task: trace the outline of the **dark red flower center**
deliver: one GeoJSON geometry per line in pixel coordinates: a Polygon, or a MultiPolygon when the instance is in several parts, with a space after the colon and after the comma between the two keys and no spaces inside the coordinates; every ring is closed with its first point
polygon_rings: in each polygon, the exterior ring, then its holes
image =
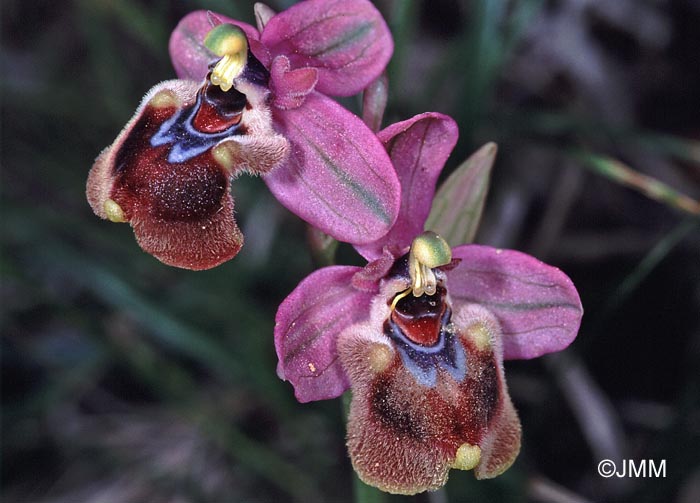
{"type": "Polygon", "coordinates": [[[223,91],[217,86],[212,85],[207,78],[206,84],[200,92],[202,96],[199,107],[194,116],[192,122],[193,127],[200,132],[209,134],[222,132],[240,123],[242,116],[242,112],[246,105],[246,96],[235,89],[231,89],[228,91],[223,91]]]}
{"type": "Polygon", "coordinates": [[[391,314],[391,319],[400,329],[403,334],[411,341],[422,346],[435,346],[439,341],[443,319],[447,306],[445,299],[445,289],[439,285],[435,294],[431,296],[426,294],[416,297],[410,293],[399,300],[391,314]]]}

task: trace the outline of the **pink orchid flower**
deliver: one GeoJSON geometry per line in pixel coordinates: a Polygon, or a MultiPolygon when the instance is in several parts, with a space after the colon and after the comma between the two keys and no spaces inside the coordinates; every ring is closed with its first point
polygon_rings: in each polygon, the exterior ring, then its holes
{"type": "Polygon", "coordinates": [[[566,348],[576,336],[582,314],[580,299],[570,279],[558,269],[520,252],[470,244],[450,248],[442,238],[423,229],[433,201],[436,179],[457,140],[457,128],[452,118],[431,112],[391,126],[377,134],[390,155],[402,185],[401,211],[390,232],[378,240],[355,248],[370,262],[364,267],[330,266],[309,274],[281,304],[276,317],[275,336],[279,376],[293,384],[297,399],[302,402],[333,398],[352,388],[347,443],[353,465],[361,480],[388,492],[410,494],[442,487],[451,468],[474,469],[477,478],[492,478],[510,467],[520,449],[520,422],[508,394],[503,368],[503,359],[528,359],[566,348]]]}
{"type": "Polygon", "coordinates": [[[346,96],[360,92],[381,75],[393,51],[392,37],[381,15],[368,0],[306,0],[277,15],[261,3],[256,5],[257,28],[207,11],[192,12],[181,21],[171,36],[170,52],[179,79],[158,84],[147,95],[116,141],[99,156],[88,177],[87,196],[95,214],[113,221],[130,223],[142,248],[167,264],[190,269],[209,269],[235,256],[244,242],[233,215],[233,200],[229,192],[231,181],[241,173],[261,175],[280,202],[303,219],[337,239],[355,244],[370,243],[386,233],[395,222],[400,203],[400,186],[385,149],[363,122],[326,95],[346,96]]]}

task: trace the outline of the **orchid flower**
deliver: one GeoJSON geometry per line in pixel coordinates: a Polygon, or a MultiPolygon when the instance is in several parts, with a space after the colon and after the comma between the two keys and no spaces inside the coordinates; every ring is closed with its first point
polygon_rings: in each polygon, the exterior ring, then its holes
{"type": "Polygon", "coordinates": [[[210,12],[198,11],[187,15],[174,30],[170,42],[170,53],[179,78],[156,85],[146,96],[115,142],[98,157],[87,180],[87,198],[96,215],[114,222],[129,222],[141,247],[165,263],[189,269],[209,269],[235,256],[244,242],[233,215],[234,203],[229,191],[232,180],[242,173],[261,175],[279,202],[315,227],[337,239],[356,244],[373,242],[388,231],[396,219],[400,203],[400,186],[387,153],[370,128],[326,95],[345,96],[359,93],[382,74],[394,47],[384,19],[368,0],[306,0],[277,15],[261,3],[256,5],[257,28],[210,12]]]}
{"type": "MultiPolygon", "coordinates": [[[[391,493],[413,494],[442,487],[451,468],[474,469],[477,478],[491,478],[508,469],[520,450],[520,423],[508,393],[503,368],[503,359],[528,359],[566,348],[576,336],[582,313],[580,299],[570,279],[558,269],[520,252],[470,244],[452,247],[437,234],[423,230],[433,203],[437,178],[458,137],[455,121],[439,113],[426,113],[391,126],[378,133],[393,162],[403,188],[399,217],[386,236],[355,248],[369,261],[365,267],[333,266],[320,269],[305,278],[282,303],[276,316],[275,341],[279,362],[277,375],[293,384],[297,399],[302,402],[333,398],[350,388],[353,392],[348,421],[347,444],[354,469],[363,481],[391,493]]],[[[452,200],[464,200],[465,194],[457,194],[452,200]]],[[[477,190],[476,182],[464,190],[477,190]]]]}

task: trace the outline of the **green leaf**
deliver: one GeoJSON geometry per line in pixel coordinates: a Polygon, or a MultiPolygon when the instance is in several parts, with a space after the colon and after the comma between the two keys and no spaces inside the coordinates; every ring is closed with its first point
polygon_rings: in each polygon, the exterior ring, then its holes
{"type": "Polygon", "coordinates": [[[638,191],[650,198],[665,204],[673,208],[700,217],[700,202],[678,191],[666,184],[650,176],[642,174],[616,159],[607,156],[580,150],[575,150],[572,155],[587,167],[595,172],[608,178],[615,182],[638,191]]]}
{"type": "Polygon", "coordinates": [[[472,242],[477,231],[487,193],[491,170],[497,151],[496,143],[488,142],[473,154],[464,162],[445,180],[436,194],[430,214],[426,223],[425,229],[434,231],[444,238],[451,246],[455,246],[472,242]]]}

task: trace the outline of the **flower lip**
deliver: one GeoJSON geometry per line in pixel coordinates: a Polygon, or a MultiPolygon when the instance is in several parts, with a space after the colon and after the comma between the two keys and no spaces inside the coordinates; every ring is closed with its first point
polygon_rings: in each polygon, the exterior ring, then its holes
{"type": "Polygon", "coordinates": [[[439,345],[444,342],[442,335],[450,320],[451,311],[446,302],[446,289],[442,286],[438,286],[435,295],[424,295],[417,297],[410,295],[404,296],[395,304],[388,321],[392,327],[390,335],[403,335],[411,345],[416,345],[416,349],[428,352],[440,351],[439,345]]]}
{"type": "Polygon", "coordinates": [[[185,162],[209,150],[222,140],[235,135],[245,134],[245,130],[240,124],[240,113],[245,106],[245,96],[238,92],[232,93],[227,93],[223,100],[218,97],[218,88],[206,82],[202,89],[197,93],[197,98],[194,104],[183,108],[162,124],[158,130],[150,139],[151,146],[156,147],[172,144],[167,159],[169,163],[177,164],[185,162]],[[224,101],[228,103],[223,115],[217,109],[211,106],[209,93],[217,103],[224,101]],[[238,107],[238,121],[236,121],[235,111],[238,107]]]}
{"type": "MultiPolygon", "coordinates": [[[[428,387],[434,387],[437,382],[439,368],[445,371],[457,382],[461,382],[467,374],[466,359],[463,349],[459,343],[452,322],[452,309],[449,303],[444,273],[435,268],[437,283],[435,294],[431,295],[424,293],[419,296],[410,295],[410,288],[386,299],[387,306],[390,306],[388,316],[383,325],[383,334],[394,342],[405,367],[409,370],[419,384],[428,387]]],[[[408,269],[409,253],[397,260],[384,280],[400,284],[402,281],[409,282],[408,269]]]]}
{"type": "Polygon", "coordinates": [[[227,92],[220,89],[219,87],[211,85],[208,82],[204,89],[200,90],[197,105],[198,109],[191,122],[195,129],[204,133],[218,133],[228,129],[240,123],[242,118],[242,114],[247,102],[246,96],[242,93],[234,89],[227,92]]]}
{"type": "Polygon", "coordinates": [[[437,384],[438,370],[445,370],[457,382],[463,382],[467,374],[466,356],[463,348],[458,339],[458,334],[454,333],[452,322],[452,310],[447,306],[438,323],[439,330],[437,340],[433,346],[426,346],[412,340],[394,320],[392,315],[383,326],[384,334],[394,342],[405,367],[414,377],[416,382],[423,386],[432,388],[437,384]]]}

